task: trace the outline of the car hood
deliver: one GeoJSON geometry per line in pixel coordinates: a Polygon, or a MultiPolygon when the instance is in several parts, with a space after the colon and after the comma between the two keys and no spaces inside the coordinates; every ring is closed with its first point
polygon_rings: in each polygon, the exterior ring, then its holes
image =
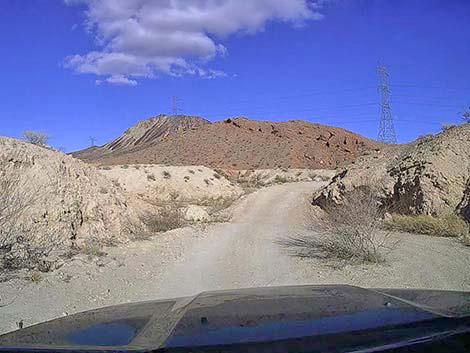
{"type": "Polygon", "coordinates": [[[370,332],[387,327],[417,327],[416,323],[432,322],[438,319],[456,319],[470,316],[470,292],[462,292],[426,290],[382,289],[367,289],[344,285],[323,285],[319,286],[297,286],[273,287],[207,292],[191,297],[118,305],[72,315],[22,329],[0,336],[0,351],[86,351],[90,352],[125,351],[147,352],[159,349],[177,349],[263,343],[312,337],[327,337],[336,341],[351,332],[370,332]]]}

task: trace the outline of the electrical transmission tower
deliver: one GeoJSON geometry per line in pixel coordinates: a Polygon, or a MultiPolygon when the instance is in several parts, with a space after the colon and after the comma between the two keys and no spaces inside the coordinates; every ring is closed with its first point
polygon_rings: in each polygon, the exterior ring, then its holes
{"type": "Polygon", "coordinates": [[[98,140],[94,137],[89,137],[90,143],[91,143],[91,147],[97,146],[96,145],[96,141],[98,140]]]}
{"type": "Polygon", "coordinates": [[[390,104],[390,96],[389,75],[387,69],[384,65],[379,64],[377,68],[377,72],[379,76],[380,81],[378,89],[381,95],[381,103],[380,122],[378,136],[378,140],[387,143],[395,143],[397,142],[393,119],[392,112],[390,104]]]}
{"type": "Polygon", "coordinates": [[[181,113],[181,109],[180,104],[181,106],[181,101],[179,97],[175,96],[173,96],[172,99],[172,115],[178,115],[181,113]]]}

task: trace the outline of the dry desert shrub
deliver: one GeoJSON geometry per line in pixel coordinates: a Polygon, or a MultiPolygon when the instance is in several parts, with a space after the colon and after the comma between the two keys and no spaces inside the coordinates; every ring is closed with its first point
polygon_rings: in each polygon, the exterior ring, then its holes
{"type": "Polygon", "coordinates": [[[380,263],[385,261],[385,254],[395,249],[398,243],[390,238],[390,232],[381,230],[384,213],[376,196],[371,187],[364,188],[356,189],[346,195],[342,204],[329,207],[322,216],[310,215],[307,220],[307,226],[310,231],[308,235],[291,237],[281,241],[282,245],[294,250],[295,254],[306,257],[315,257],[325,259],[336,259],[349,260],[355,262],[361,262],[380,263]]]}
{"type": "Polygon", "coordinates": [[[402,215],[394,214],[390,220],[385,223],[386,227],[394,230],[412,233],[424,234],[433,236],[446,237],[458,237],[464,239],[468,236],[469,226],[464,220],[457,215],[453,214],[447,214],[437,217],[426,215],[402,215]]]}
{"type": "Polygon", "coordinates": [[[27,130],[22,133],[22,136],[25,141],[35,145],[41,146],[45,146],[50,138],[49,134],[28,130],[27,130]]]}
{"type": "Polygon", "coordinates": [[[45,270],[44,260],[60,243],[60,238],[57,231],[40,229],[34,222],[26,222],[25,219],[28,210],[38,197],[38,192],[29,187],[25,184],[20,182],[18,176],[14,173],[10,174],[2,173],[0,176],[0,269],[11,270],[23,268],[27,268],[31,269],[40,267],[45,270]]]}
{"type": "Polygon", "coordinates": [[[470,107],[466,108],[461,114],[461,117],[464,123],[470,123],[470,107]]]}
{"type": "Polygon", "coordinates": [[[287,183],[289,181],[287,177],[285,176],[280,175],[276,175],[274,179],[274,183],[281,184],[287,183]]]}
{"type": "Polygon", "coordinates": [[[245,175],[239,175],[237,179],[233,180],[244,190],[245,193],[249,193],[254,191],[262,187],[266,186],[266,182],[263,179],[263,175],[259,174],[255,174],[251,175],[247,173],[243,174],[245,175]]]}
{"type": "Polygon", "coordinates": [[[232,195],[234,196],[221,196],[214,198],[208,197],[197,200],[192,202],[193,203],[206,208],[209,215],[213,215],[231,206],[240,196],[232,195]]]}
{"type": "Polygon", "coordinates": [[[456,127],[457,126],[456,124],[448,123],[443,123],[445,124],[441,124],[441,131],[444,132],[448,130],[456,127]]]}
{"type": "Polygon", "coordinates": [[[83,254],[87,255],[89,259],[91,259],[95,257],[101,257],[106,255],[106,254],[103,250],[103,244],[95,237],[90,237],[92,238],[88,239],[80,250],[83,254]]]}
{"type": "Polygon", "coordinates": [[[143,217],[143,222],[147,227],[149,232],[153,233],[160,232],[165,232],[173,229],[180,228],[186,225],[186,221],[184,215],[184,211],[176,203],[171,203],[162,207],[157,214],[148,214],[143,217]]]}

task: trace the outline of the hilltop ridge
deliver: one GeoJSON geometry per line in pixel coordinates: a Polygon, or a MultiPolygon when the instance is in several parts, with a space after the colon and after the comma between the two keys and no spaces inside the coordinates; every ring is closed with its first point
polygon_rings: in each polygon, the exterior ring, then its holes
{"type": "Polygon", "coordinates": [[[281,122],[257,121],[243,117],[239,117],[213,123],[201,118],[180,116],[159,116],[140,123],[126,131],[122,136],[98,149],[86,150],[72,154],[76,157],[97,164],[105,165],[128,164],[137,164],[202,165],[213,168],[243,169],[284,168],[322,168],[333,169],[350,163],[365,151],[382,148],[382,144],[341,128],[323,125],[300,120],[293,120],[281,122]]]}

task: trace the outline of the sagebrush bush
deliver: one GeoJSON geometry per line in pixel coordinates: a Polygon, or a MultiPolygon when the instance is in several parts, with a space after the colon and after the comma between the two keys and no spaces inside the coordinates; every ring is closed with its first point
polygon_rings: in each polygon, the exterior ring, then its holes
{"type": "MultiPolygon", "coordinates": [[[[58,233],[52,230],[49,232],[40,231],[35,223],[28,223],[21,221],[38,197],[38,191],[31,188],[26,184],[19,182],[19,176],[14,174],[9,175],[0,173],[0,268],[12,270],[23,268],[33,269],[40,265],[43,259],[47,257],[60,243],[58,233]]],[[[0,165],[0,171],[5,169],[0,165]]]]}
{"type": "Polygon", "coordinates": [[[280,184],[287,183],[288,181],[287,177],[279,175],[276,175],[274,179],[274,182],[280,184]]]}
{"type": "Polygon", "coordinates": [[[416,216],[394,214],[390,220],[385,223],[386,227],[394,230],[412,233],[416,233],[442,237],[460,237],[465,238],[467,235],[469,227],[465,221],[457,215],[453,214],[447,214],[437,217],[426,215],[414,215],[416,216]]]}
{"type": "Polygon", "coordinates": [[[165,232],[173,229],[180,228],[186,225],[186,221],[185,219],[183,210],[176,205],[172,204],[163,206],[157,214],[149,214],[144,217],[143,221],[147,227],[150,232],[165,232]]]}
{"type": "Polygon", "coordinates": [[[357,189],[345,195],[342,203],[328,208],[323,216],[312,215],[307,218],[307,226],[311,233],[306,236],[294,236],[281,241],[284,246],[294,248],[295,252],[301,256],[325,258],[334,258],[353,261],[377,263],[385,261],[384,255],[395,248],[399,244],[392,240],[389,232],[381,230],[384,213],[373,191],[368,188],[357,189]]]}
{"type": "Polygon", "coordinates": [[[45,146],[50,138],[48,134],[35,131],[27,130],[22,133],[23,139],[28,142],[35,145],[41,146],[45,146]]]}

